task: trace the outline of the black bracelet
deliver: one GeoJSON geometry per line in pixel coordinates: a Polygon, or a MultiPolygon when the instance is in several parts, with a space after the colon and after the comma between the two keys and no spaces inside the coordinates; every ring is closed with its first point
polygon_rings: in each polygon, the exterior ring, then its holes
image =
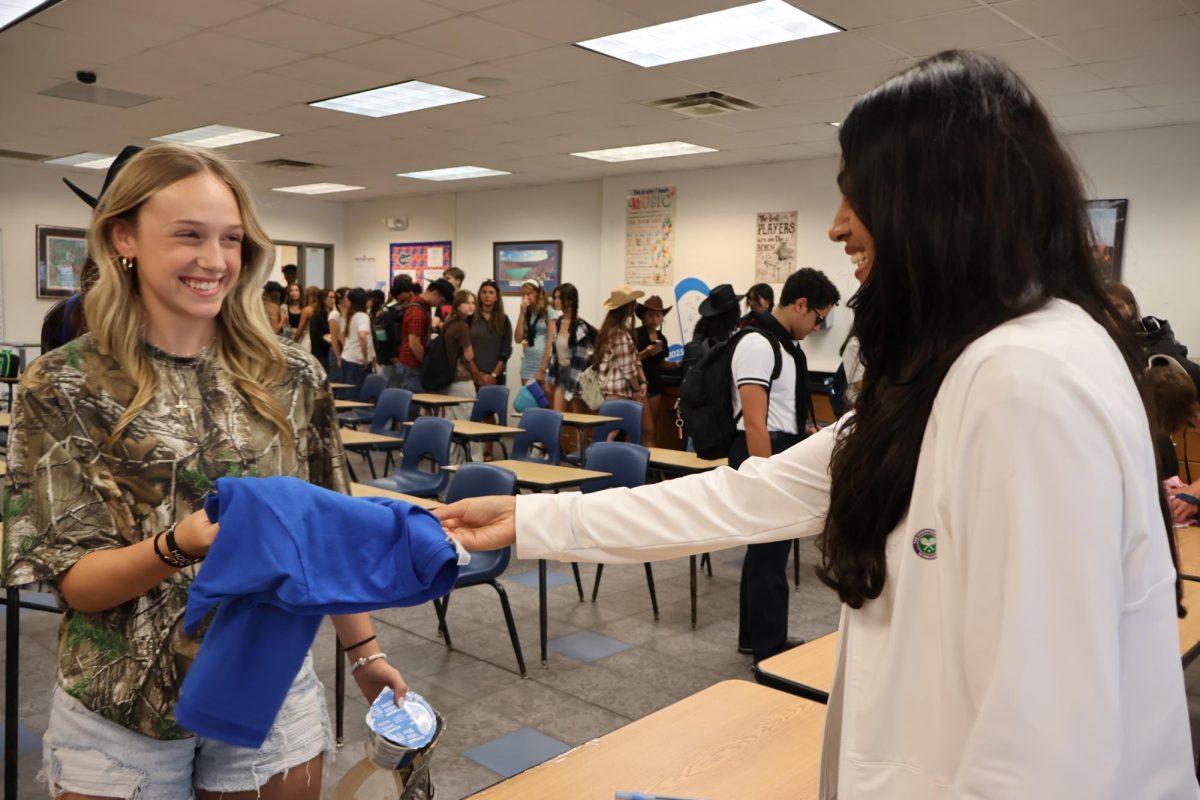
{"type": "Polygon", "coordinates": [[[181,550],[177,544],[175,537],[175,531],[178,523],[174,523],[166,532],[166,543],[167,549],[173,559],[183,564],[183,566],[190,566],[204,561],[203,557],[193,557],[188,555],[181,550]]]}
{"type": "Polygon", "coordinates": [[[343,651],[348,652],[358,648],[369,643],[377,638],[376,634],[369,637],[351,646],[347,647],[343,647],[343,651]]]}
{"type": "Polygon", "coordinates": [[[152,544],[155,555],[166,565],[174,569],[186,568],[187,564],[178,562],[170,557],[162,553],[159,548],[159,539],[163,537],[166,532],[161,532],[154,537],[152,544]]]}

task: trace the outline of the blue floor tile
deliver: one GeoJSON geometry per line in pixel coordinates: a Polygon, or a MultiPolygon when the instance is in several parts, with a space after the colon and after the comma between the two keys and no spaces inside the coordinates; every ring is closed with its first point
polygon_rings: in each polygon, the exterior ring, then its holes
{"type": "MultiPolygon", "coordinates": [[[[538,588],[538,572],[535,570],[514,574],[506,573],[504,577],[506,581],[511,580],[534,588],[538,588]]],[[[546,584],[548,588],[574,583],[573,577],[569,574],[548,570],[547,575],[546,584]]]]}
{"type": "Polygon", "coordinates": [[[512,733],[465,751],[463,755],[507,778],[564,753],[571,749],[569,745],[529,728],[523,728],[512,733]]]}
{"type": "MultiPolygon", "coordinates": [[[[41,736],[31,731],[22,723],[18,722],[17,730],[18,732],[18,743],[17,747],[18,755],[26,755],[41,752],[42,748],[41,736]]],[[[4,746],[5,738],[4,731],[0,728],[0,749],[4,746]]]]}
{"type": "Polygon", "coordinates": [[[550,650],[583,662],[591,662],[627,649],[633,646],[623,641],[589,631],[580,631],[548,640],[547,646],[550,650]]]}

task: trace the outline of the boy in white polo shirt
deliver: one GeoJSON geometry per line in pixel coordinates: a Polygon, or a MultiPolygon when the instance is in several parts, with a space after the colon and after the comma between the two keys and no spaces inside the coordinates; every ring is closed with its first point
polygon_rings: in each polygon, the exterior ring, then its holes
{"type": "MultiPolygon", "coordinates": [[[[745,335],[737,341],[731,361],[734,411],[738,430],[729,454],[729,464],[736,469],[750,456],[767,457],[787,449],[816,429],[808,423],[812,416],[805,355],[797,342],[819,327],[841,295],[824,273],[807,267],[790,275],[784,285],[778,305],[770,312],[755,312],[747,317],[747,327],[755,328],[764,335],[745,335]]],[[[802,642],[788,639],[787,632],[789,591],[786,568],[791,542],[748,545],[741,576],[738,651],[753,655],[756,663],[802,642]]]]}

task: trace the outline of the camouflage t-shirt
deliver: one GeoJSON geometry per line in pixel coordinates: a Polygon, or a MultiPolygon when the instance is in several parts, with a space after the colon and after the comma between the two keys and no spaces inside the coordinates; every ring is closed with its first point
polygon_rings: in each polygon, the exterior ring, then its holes
{"type": "MultiPolygon", "coordinates": [[[[292,345],[284,345],[288,376],[274,394],[291,419],[294,447],[282,446],[277,428],[256,414],[211,353],[190,359],[175,358],[146,345],[159,384],[154,398],[111,447],[104,444],[136,392],[135,382],[111,357],[100,352],[89,334],[33,361],[19,385],[8,443],[8,480],[4,512],[4,585],[13,586],[56,579],[89,552],[133,544],[155,535],[199,509],[218,477],[291,475],[345,493],[350,485],[331,395],[323,372],[311,355],[292,345]]],[[[182,632],[187,593],[198,567],[180,570],[142,596],[102,613],[88,614],[66,610],[59,634],[59,684],[89,709],[131,730],[163,740],[190,736],[174,722],[174,710],[183,678],[201,641],[182,632]]]]}

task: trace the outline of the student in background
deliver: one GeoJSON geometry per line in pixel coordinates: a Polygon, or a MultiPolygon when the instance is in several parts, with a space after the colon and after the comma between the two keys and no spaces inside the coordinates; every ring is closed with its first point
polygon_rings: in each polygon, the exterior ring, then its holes
{"type": "Polygon", "coordinates": [[[657,446],[656,435],[656,420],[661,404],[663,391],[662,370],[678,369],[678,364],[668,361],[669,342],[662,330],[663,319],[672,310],[671,306],[664,307],[661,297],[653,294],[644,304],[638,303],[636,313],[642,324],[635,331],[635,344],[646,380],[647,396],[643,419],[643,442],[647,447],[657,446]]]}
{"type": "MultiPolygon", "coordinates": [[[[831,282],[821,271],[804,267],[786,278],[778,305],[770,312],[752,311],[745,326],[762,335],[743,334],[734,344],[731,366],[734,390],[733,407],[738,431],[729,454],[729,465],[736,469],[749,457],[766,458],[790,448],[817,430],[808,421],[811,415],[806,358],[798,342],[817,329],[841,296],[831,282]],[[779,348],[779,376],[772,380],[776,362],[775,345],[779,348]]],[[[791,547],[790,540],[748,545],[741,572],[738,652],[754,656],[755,663],[804,642],[788,638],[789,586],[786,567],[791,547]]]]}
{"type": "Polygon", "coordinates": [[[1187,372],[1200,393],[1200,365],[1188,359],[1188,347],[1178,341],[1168,320],[1148,315],[1142,316],[1134,295],[1129,287],[1121,283],[1113,282],[1107,285],[1108,295],[1119,315],[1137,335],[1147,357],[1157,354],[1167,355],[1175,359],[1187,372]]]}
{"type": "MultiPolygon", "coordinates": [[[[460,290],[454,295],[451,313],[447,319],[439,335],[445,339],[445,351],[450,364],[455,367],[455,376],[444,392],[449,395],[473,399],[477,395],[476,386],[482,384],[483,374],[477,366],[471,331],[477,312],[477,296],[466,290],[460,290]]],[[[473,404],[460,404],[447,407],[444,411],[445,416],[450,420],[469,419],[473,404]]],[[[458,463],[462,460],[460,448],[453,448],[452,463],[458,463]]],[[[473,458],[481,453],[478,445],[473,444],[473,458]]]]}
{"type": "MultiPolygon", "coordinates": [[[[262,313],[261,284],[271,269],[272,243],[257,221],[252,196],[227,163],[209,150],[157,143],[130,159],[97,208],[87,238],[101,275],[84,303],[91,332],[33,362],[22,377],[8,443],[4,581],[9,587],[55,581],[64,610],[54,690],[43,744],[46,773],[57,797],[109,796],[159,798],[260,796],[266,800],[318,800],[324,752],[333,750],[324,691],[308,657],[294,680],[271,734],[258,750],[198,739],[175,723],[174,711],[185,675],[202,637],[185,634],[181,622],[196,569],[221,531],[199,509],[216,480],[226,474],[289,475],[347,494],[349,482],[331,397],[312,356],[276,338],[262,313]]],[[[396,669],[380,657],[351,672],[369,703],[387,686],[401,697],[407,688],[396,669]]],[[[332,617],[342,643],[368,642],[346,653],[350,660],[380,652],[367,613],[332,617]]]]}
{"type": "Polygon", "coordinates": [[[352,288],[347,295],[349,307],[347,312],[346,333],[341,352],[342,372],[342,382],[353,385],[352,394],[357,394],[372,364],[374,357],[371,322],[367,310],[367,292],[361,288],[352,288]]]}
{"type": "Polygon", "coordinates": [[[596,366],[605,399],[622,399],[633,400],[644,405],[646,394],[646,382],[633,337],[632,322],[635,316],[636,302],[644,293],[627,285],[622,285],[613,290],[602,306],[607,312],[596,339],[592,360],[596,366]]]}
{"type": "Polygon", "coordinates": [[[512,354],[513,344],[512,324],[505,314],[498,283],[489,279],[482,282],[477,297],[478,304],[471,326],[471,337],[474,353],[474,361],[479,373],[476,386],[504,384],[507,363],[512,354]]]}
{"type": "Polygon", "coordinates": [[[333,307],[329,311],[331,355],[331,367],[329,374],[331,382],[342,382],[343,367],[341,355],[348,321],[349,301],[348,296],[350,287],[340,287],[333,293],[333,307]]]}
{"type": "MultiPolygon", "coordinates": [[[[465,272],[457,267],[447,267],[443,272],[441,280],[445,281],[451,288],[451,295],[460,290],[465,279],[465,272]]],[[[435,308],[435,313],[433,319],[433,330],[438,330],[452,312],[452,300],[449,296],[442,304],[435,308]]]]}
{"type": "Polygon", "coordinates": [[[401,273],[393,278],[390,288],[390,300],[379,312],[375,320],[376,350],[382,373],[387,380],[389,388],[403,388],[396,372],[396,368],[402,337],[402,324],[403,316],[414,295],[414,286],[411,276],[401,273]]]}
{"type": "Polygon", "coordinates": [[[770,312],[775,307],[775,294],[773,289],[769,284],[759,283],[750,287],[744,297],[747,307],[747,316],[756,312],[770,312]]]}
{"type": "Polygon", "coordinates": [[[1196,520],[1198,505],[1175,496],[1180,493],[1195,498],[1193,491],[1200,491],[1200,476],[1189,476],[1196,481],[1191,486],[1185,485],[1173,438],[1185,435],[1188,424],[1195,419],[1198,409],[1196,389],[1190,377],[1174,358],[1163,354],[1151,355],[1143,381],[1152,400],[1151,429],[1155,441],[1173,520],[1177,525],[1196,520]]]}
{"type": "Polygon", "coordinates": [[[846,385],[843,397],[846,410],[853,407],[862,389],[862,383],[865,370],[860,357],[860,346],[859,341],[852,328],[840,349],[841,365],[846,385]]]}
{"type": "Polygon", "coordinates": [[[546,347],[550,318],[547,298],[541,282],[536,279],[528,279],[523,282],[521,289],[521,303],[514,334],[514,342],[522,345],[521,380],[522,386],[534,380],[543,385],[546,375],[543,366],[543,358],[546,347]]]}
{"type": "Polygon", "coordinates": [[[268,323],[275,334],[286,339],[286,327],[287,319],[283,309],[285,294],[285,288],[275,281],[268,281],[264,286],[262,296],[268,323]]]}
{"type": "Polygon", "coordinates": [[[516,545],[518,558],[632,563],[820,533],[821,578],[844,602],[822,758],[820,800],[926,800],[930,798],[1082,798],[1199,799],[1180,656],[1173,538],[1143,401],[1136,385],[1146,361],[1104,293],[1095,267],[1081,179],[1033,92],[1007,67],[990,56],[950,50],[923,60],[859,99],[839,128],[841,202],[829,238],[843,245],[861,285],[851,302],[867,373],[855,412],[776,457],[629,490],[468,500],[436,510],[445,527],[472,550],[516,545]]]}
{"type": "Polygon", "coordinates": [[[543,357],[543,370],[547,376],[547,384],[554,389],[552,407],[559,411],[584,411],[582,401],[577,399],[580,376],[591,361],[596,333],[595,328],[579,317],[579,298],[576,286],[565,282],[556,289],[561,307],[561,316],[556,320],[552,320],[549,327],[546,352],[543,357]]]}
{"type": "Polygon", "coordinates": [[[401,320],[401,343],[395,371],[400,387],[416,393],[423,392],[420,376],[420,364],[425,352],[425,346],[430,340],[434,310],[436,306],[452,300],[454,293],[452,285],[440,278],[431,282],[423,292],[414,295],[401,320]]]}
{"type": "Polygon", "coordinates": [[[297,283],[298,269],[296,264],[285,264],[281,269],[281,273],[284,278],[283,288],[285,289],[290,286],[297,283]]]}
{"type": "Polygon", "coordinates": [[[329,305],[333,302],[333,290],[312,287],[315,295],[312,303],[309,307],[310,311],[308,324],[311,346],[311,351],[323,368],[328,369],[331,350],[329,316],[329,305]]]}
{"type": "Polygon", "coordinates": [[[699,363],[713,347],[726,340],[737,330],[739,323],[739,299],[730,284],[721,284],[713,288],[699,307],[700,319],[696,321],[691,340],[685,346],[682,367],[685,375],[689,369],[699,363]]]}

